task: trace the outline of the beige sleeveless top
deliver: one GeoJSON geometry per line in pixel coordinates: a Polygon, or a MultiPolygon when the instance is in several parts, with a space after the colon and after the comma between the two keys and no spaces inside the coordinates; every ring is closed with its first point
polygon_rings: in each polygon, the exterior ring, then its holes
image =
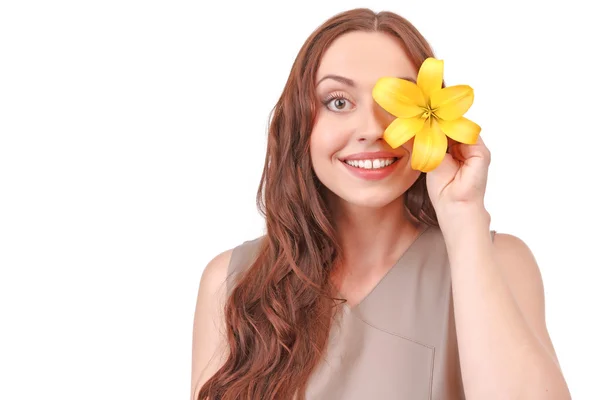
{"type": "MultiPolygon", "coordinates": [[[[306,395],[307,400],[451,400],[464,398],[458,354],[451,286],[451,277],[446,248],[441,231],[436,227],[429,227],[424,230],[378,284],[361,302],[351,308],[344,305],[338,321],[333,324],[326,356],[311,376],[306,395]]],[[[261,237],[237,246],[233,251],[230,263],[228,284],[231,289],[235,275],[249,265],[257,254],[261,237]]]]}

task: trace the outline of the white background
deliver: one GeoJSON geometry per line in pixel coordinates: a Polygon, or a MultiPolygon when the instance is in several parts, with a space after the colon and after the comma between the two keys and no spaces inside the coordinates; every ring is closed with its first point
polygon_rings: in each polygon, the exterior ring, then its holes
{"type": "Polygon", "coordinates": [[[551,2],[384,1],[246,3],[183,1],[11,1],[1,2],[0,13],[0,399],[172,399],[189,397],[192,321],[200,276],[206,263],[218,253],[263,233],[263,223],[255,207],[255,193],[263,166],[268,115],[279,96],[298,50],[314,28],[339,11],[361,6],[397,12],[416,25],[432,45],[437,57],[445,60],[446,84],[469,84],[475,89],[475,103],[466,115],[483,127],[482,135],[493,154],[487,201],[494,229],[519,236],[530,245],[541,267],[547,295],[547,323],[574,399],[600,399],[598,306],[600,302],[599,275],[598,146],[599,89],[597,40],[600,34],[594,11],[582,1],[551,2]]]}

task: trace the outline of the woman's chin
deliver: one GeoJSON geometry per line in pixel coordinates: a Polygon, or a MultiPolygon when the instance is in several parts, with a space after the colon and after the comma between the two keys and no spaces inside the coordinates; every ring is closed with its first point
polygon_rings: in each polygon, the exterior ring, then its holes
{"type": "Polygon", "coordinates": [[[377,209],[386,207],[395,202],[403,202],[403,193],[390,193],[389,191],[383,192],[379,191],[364,191],[359,194],[356,193],[343,195],[340,199],[346,206],[362,208],[377,209]]]}

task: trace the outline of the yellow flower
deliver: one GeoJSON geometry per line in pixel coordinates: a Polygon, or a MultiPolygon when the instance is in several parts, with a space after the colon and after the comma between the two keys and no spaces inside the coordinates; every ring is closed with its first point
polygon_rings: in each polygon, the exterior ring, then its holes
{"type": "Polygon", "coordinates": [[[397,117],[386,129],[383,137],[392,148],[396,148],[415,137],[411,161],[411,168],[429,173],[441,163],[446,153],[448,145],[447,136],[460,143],[475,144],[481,129],[480,126],[462,116],[472,105],[474,97],[473,89],[467,85],[459,85],[442,88],[443,74],[443,61],[428,57],[422,64],[419,71],[416,84],[407,80],[391,77],[384,77],[378,80],[372,91],[372,95],[375,101],[388,112],[397,117]]]}

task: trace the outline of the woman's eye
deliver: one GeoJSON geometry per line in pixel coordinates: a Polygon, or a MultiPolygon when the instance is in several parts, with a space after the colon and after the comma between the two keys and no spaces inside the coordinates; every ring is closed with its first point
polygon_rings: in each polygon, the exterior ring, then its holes
{"type": "Polygon", "coordinates": [[[327,107],[331,110],[335,112],[340,111],[347,111],[349,110],[351,106],[351,102],[346,98],[342,96],[336,96],[334,97],[329,99],[324,102],[327,107]]]}

